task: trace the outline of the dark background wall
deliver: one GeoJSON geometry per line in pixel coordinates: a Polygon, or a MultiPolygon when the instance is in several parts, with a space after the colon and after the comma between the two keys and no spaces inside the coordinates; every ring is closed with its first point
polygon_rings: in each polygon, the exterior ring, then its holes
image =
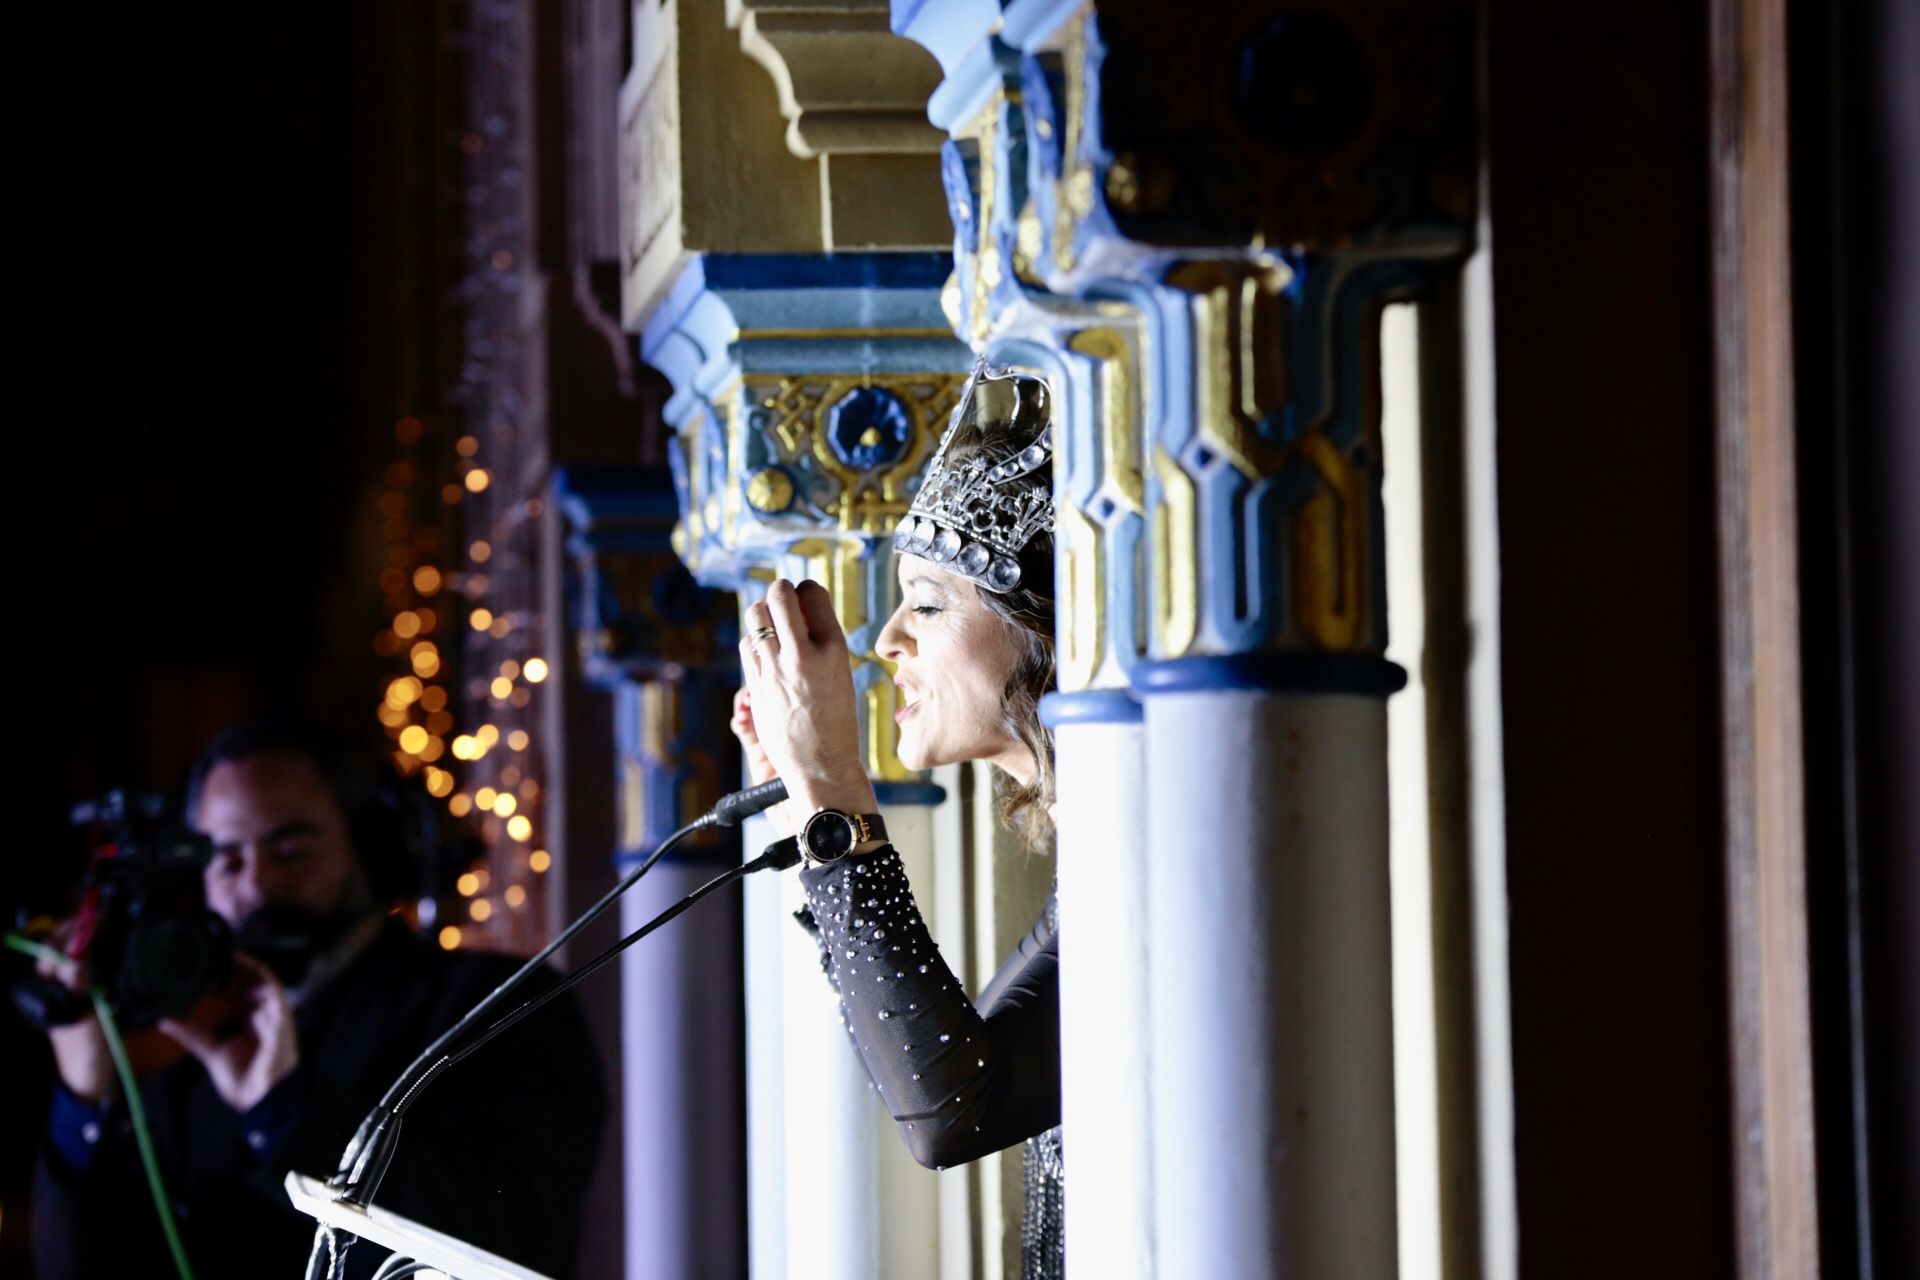
{"type": "Polygon", "coordinates": [[[1606,12],[1495,0],[1488,5],[1489,119],[1513,1038],[1521,1274],[1531,1277],[1713,1277],[1733,1274],[1721,884],[1705,8],[1635,0],[1606,12]]]}
{"type": "MultiPolygon", "coordinates": [[[[14,661],[6,690],[14,845],[0,854],[0,904],[9,926],[22,903],[39,903],[76,873],[80,852],[65,827],[69,802],[112,785],[178,785],[191,757],[218,726],[266,706],[307,706],[356,731],[371,728],[377,685],[374,502],[390,429],[378,402],[382,316],[376,249],[385,233],[368,176],[379,174],[378,85],[363,77],[356,6],[216,5],[71,10],[35,19],[15,49],[36,50],[31,107],[15,129],[16,343],[11,443],[14,661]]],[[[42,1041],[11,1015],[0,1015],[7,1097],[0,1109],[0,1275],[26,1275],[24,1186],[51,1079],[42,1041]]]]}

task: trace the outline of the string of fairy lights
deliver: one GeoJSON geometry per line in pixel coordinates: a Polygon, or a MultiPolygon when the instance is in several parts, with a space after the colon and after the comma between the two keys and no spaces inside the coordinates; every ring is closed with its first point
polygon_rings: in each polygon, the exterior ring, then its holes
{"type": "Polygon", "coordinates": [[[403,417],[394,426],[400,455],[389,468],[381,503],[387,556],[379,577],[385,617],[374,648],[398,668],[383,683],[377,712],[397,766],[443,805],[446,829],[459,833],[452,895],[419,901],[419,920],[447,950],[472,945],[523,951],[544,941],[544,876],[554,864],[544,836],[544,758],[535,741],[537,695],[551,674],[541,641],[539,536],[546,449],[532,360],[541,352],[542,313],[526,308],[523,288],[534,257],[528,187],[529,122],[514,92],[513,53],[530,39],[522,6],[484,2],[469,7],[460,48],[466,127],[449,139],[450,176],[457,187],[460,265],[444,299],[458,319],[458,373],[440,389],[446,412],[403,417]]]}
{"type": "MultiPolygon", "coordinates": [[[[404,455],[389,467],[380,504],[387,549],[379,580],[387,622],[374,638],[375,653],[405,665],[385,681],[376,714],[389,740],[394,763],[405,776],[418,776],[455,825],[478,836],[481,850],[454,881],[466,917],[439,920],[439,905],[431,896],[418,903],[420,922],[452,950],[498,918],[499,909],[522,912],[532,898],[527,878],[547,872],[553,860],[535,837],[542,790],[527,722],[535,693],[551,673],[545,658],[526,650],[538,623],[524,611],[492,607],[492,570],[502,558],[490,537],[462,539],[457,568],[446,565],[447,529],[471,525],[488,514],[480,499],[494,479],[478,459],[479,439],[465,434],[453,442],[452,478],[433,495],[432,515],[422,519],[425,480],[443,467],[429,422],[410,415],[394,429],[404,455]],[[482,673],[460,685],[457,673],[468,668],[482,673]]],[[[489,522],[510,541],[523,540],[540,502],[535,498],[513,504],[505,519],[489,522]]]]}

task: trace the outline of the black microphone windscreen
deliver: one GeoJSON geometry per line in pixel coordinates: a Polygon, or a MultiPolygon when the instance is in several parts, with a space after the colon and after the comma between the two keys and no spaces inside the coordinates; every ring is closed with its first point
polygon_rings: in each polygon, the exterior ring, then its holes
{"type": "Polygon", "coordinates": [[[725,795],[713,808],[711,812],[716,824],[732,827],[747,818],[787,799],[787,791],[783,782],[777,779],[725,795]]]}

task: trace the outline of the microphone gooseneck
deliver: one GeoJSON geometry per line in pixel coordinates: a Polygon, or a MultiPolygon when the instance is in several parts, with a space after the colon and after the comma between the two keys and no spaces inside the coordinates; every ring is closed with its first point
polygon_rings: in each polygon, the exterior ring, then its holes
{"type": "MultiPolygon", "coordinates": [[[[798,862],[797,854],[775,848],[712,879],[535,998],[524,1002],[498,1020],[486,1025],[467,1044],[462,1039],[542,967],[549,958],[612,905],[681,840],[697,831],[732,826],[788,798],[784,784],[777,779],[725,795],[710,811],[672,833],[646,859],[436,1039],[397,1078],[357,1129],[329,1182],[341,1201],[363,1207],[373,1200],[397,1146],[403,1116],[422,1091],[443,1072],[616,957],[620,953],[722,886],[759,870],[784,870],[798,862]]],[[[353,1237],[323,1249],[319,1243],[332,1230],[322,1225],[316,1236],[316,1249],[309,1266],[309,1279],[340,1271],[353,1237]]]]}

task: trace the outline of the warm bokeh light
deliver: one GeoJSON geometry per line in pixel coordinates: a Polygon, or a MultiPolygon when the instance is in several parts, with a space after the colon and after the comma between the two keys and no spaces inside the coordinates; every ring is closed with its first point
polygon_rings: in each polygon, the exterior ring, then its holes
{"type": "MultiPolygon", "coordinates": [[[[429,733],[437,735],[445,735],[453,726],[454,720],[452,715],[445,711],[434,711],[427,717],[426,724],[429,733]]],[[[423,699],[422,706],[426,704],[423,699]]]]}
{"type": "Polygon", "coordinates": [[[432,608],[420,607],[414,611],[419,620],[420,629],[422,633],[432,632],[438,622],[438,616],[432,608]]]}
{"type": "Polygon", "coordinates": [[[418,442],[422,437],[424,430],[424,425],[418,417],[407,416],[399,420],[395,427],[396,436],[401,443],[410,444],[418,442]]]}
{"type": "Polygon", "coordinates": [[[499,674],[510,681],[518,677],[521,672],[520,663],[510,658],[500,663],[499,674]]]}
{"type": "Polygon", "coordinates": [[[537,849],[531,853],[529,860],[529,867],[535,873],[544,873],[551,867],[551,857],[547,850],[537,849]]]}
{"type": "Polygon", "coordinates": [[[463,492],[461,486],[455,483],[449,483],[441,489],[441,497],[444,504],[450,506],[456,505],[462,500],[463,492]]]}
{"type": "Polygon", "coordinates": [[[513,693],[513,681],[503,676],[494,678],[489,687],[492,695],[495,699],[506,699],[513,693]]]}
{"type": "Polygon", "coordinates": [[[510,703],[517,708],[524,708],[530,703],[531,694],[529,689],[522,687],[511,690],[510,703]]]}
{"type": "Polygon", "coordinates": [[[505,900],[508,906],[516,909],[524,905],[527,899],[527,894],[525,888],[519,885],[514,885],[507,888],[504,895],[505,900]]]}
{"type": "Polygon", "coordinates": [[[407,724],[408,716],[406,709],[393,706],[389,701],[379,707],[377,714],[382,724],[391,729],[398,729],[407,724]]]}
{"type": "Polygon", "coordinates": [[[532,657],[526,660],[523,670],[523,675],[527,682],[535,684],[543,682],[549,673],[548,665],[543,658],[532,657]]]}
{"type": "Polygon", "coordinates": [[[451,816],[458,819],[465,816],[472,810],[472,800],[464,793],[456,793],[448,799],[448,810],[451,816]]]}
{"type": "Polygon", "coordinates": [[[480,810],[491,811],[498,793],[490,786],[483,786],[474,793],[474,803],[480,810]]]}
{"type": "Polygon", "coordinates": [[[496,815],[504,818],[512,816],[518,807],[518,801],[516,796],[507,792],[502,792],[496,795],[492,808],[496,815]]]}
{"type": "Polygon", "coordinates": [[[490,544],[484,540],[477,540],[471,544],[469,551],[471,559],[477,563],[486,563],[490,558],[492,551],[490,544]]]}
{"type": "Polygon", "coordinates": [[[395,679],[388,684],[386,692],[386,702],[393,707],[403,709],[422,696],[422,683],[412,676],[404,676],[395,679]]]}
{"type": "Polygon", "coordinates": [[[415,645],[410,658],[413,669],[421,678],[430,678],[439,672],[440,660],[436,651],[430,644],[415,645]]]}
{"type": "Polygon", "coordinates": [[[532,832],[532,823],[526,815],[517,814],[507,820],[507,834],[516,841],[524,842],[530,839],[532,832]]]}
{"type": "Polygon", "coordinates": [[[461,941],[461,932],[458,927],[450,925],[444,927],[439,931],[438,938],[439,945],[446,950],[453,950],[459,948],[461,941]]]}
{"type": "Polygon", "coordinates": [[[473,920],[477,922],[485,922],[492,913],[492,903],[486,899],[476,899],[469,904],[469,912],[473,920]]]}
{"type": "Polygon", "coordinates": [[[508,747],[514,751],[524,751],[529,744],[530,738],[527,732],[521,729],[514,729],[507,735],[506,740],[508,747]]]}
{"type": "Polygon", "coordinates": [[[483,607],[472,610],[469,618],[470,624],[475,630],[486,631],[493,625],[494,616],[489,609],[483,607]]]}
{"type": "Polygon", "coordinates": [[[419,634],[422,629],[421,619],[417,613],[409,610],[401,612],[395,617],[392,627],[394,633],[404,639],[413,637],[419,634]]]}
{"type": "Polygon", "coordinates": [[[427,785],[430,795],[439,798],[444,798],[450,794],[454,785],[454,776],[445,770],[435,769],[428,770],[427,785]]]}
{"type": "Polygon", "coordinates": [[[420,696],[420,704],[423,710],[431,714],[443,711],[447,704],[447,694],[444,688],[436,686],[431,686],[424,689],[420,696]]]}
{"type": "Polygon", "coordinates": [[[476,494],[485,490],[490,482],[489,473],[483,468],[475,468],[465,475],[465,485],[468,491],[476,494]]]}
{"type": "Polygon", "coordinates": [[[415,589],[421,596],[431,596],[438,592],[442,584],[442,575],[434,565],[420,565],[413,573],[412,582],[415,589]]]}
{"type": "Polygon", "coordinates": [[[427,745],[429,736],[425,728],[419,725],[410,725],[401,731],[397,742],[402,750],[413,755],[419,755],[427,745]]]}
{"type": "Polygon", "coordinates": [[[534,779],[529,779],[520,787],[520,792],[524,801],[530,804],[537,800],[541,792],[541,787],[538,781],[534,779]]]}
{"type": "Polygon", "coordinates": [[[471,897],[477,893],[480,886],[478,876],[472,872],[467,872],[459,876],[456,882],[456,889],[462,896],[471,897]]]}
{"type": "Polygon", "coordinates": [[[423,762],[431,763],[440,759],[446,750],[446,745],[443,739],[430,735],[424,747],[417,753],[423,762]]]}
{"type": "Polygon", "coordinates": [[[501,770],[499,779],[502,789],[513,788],[521,779],[522,775],[520,769],[513,765],[509,765],[501,770]]]}
{"type": "Polygon", "coordinates": [[[495,617],[487,632],[496,639],[504,638],[512,631],[513,625],[511,619],[504,614],[495,617]]]}
{"type": "Polygon", "coordinates": [[[473,457],[477,452],[479,445],[477,438],[471,435],[463,435],[456,443],[456,452],[463,458],[473,457]]]}
{"type": "Polygon", "coordinates": [[[475,736],[484,748],[490,749],[497,744],[500,738],[500,731],[496,726],[490,723],[486,723],[479,726],[475,731],[475,736]]]}

